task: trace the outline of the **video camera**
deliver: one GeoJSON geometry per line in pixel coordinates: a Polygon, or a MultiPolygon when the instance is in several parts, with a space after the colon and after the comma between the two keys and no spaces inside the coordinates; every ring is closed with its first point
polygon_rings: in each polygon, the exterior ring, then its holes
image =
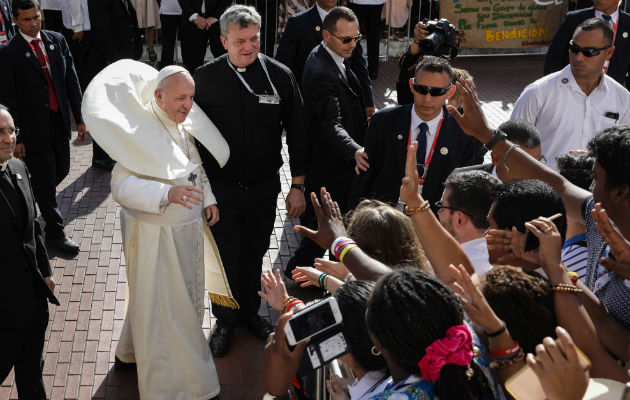
{"type": "Polygon", "coordinates": [[[461,36],[459,31],[446,19],[443,18],[438,21],[429,21],[424,18],[422,22],[426,25],[426,29],[430,34],[420,41],[419,45],[423,54],[427,55],[442,56],[449,56],[452,61],[458,54],[461,36]]]}

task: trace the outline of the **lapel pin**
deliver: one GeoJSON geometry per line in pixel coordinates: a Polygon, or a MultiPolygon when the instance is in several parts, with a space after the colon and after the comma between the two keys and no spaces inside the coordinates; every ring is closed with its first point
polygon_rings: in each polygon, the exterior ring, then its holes
{"type": "Polygon", "coordinates": [[[25,55],[26,57],[30,57],[31,55],[31,53],[30,52],[26,52],[25,55]]]}
{"type": "Polygon", "coordinates": [[[623,32],[622,37],[624,38],[628,38],[628,32],[623,32]]]}
{"type": "Polygon", "coordinates": [[[403,135],[399,134],[397,137],[398,140],[402,140],[403,139],[403,135]]]}
{"type": "Polygon", "coordinates": [[[447,155],[448,153],[448,149],[447,147],[443,147],[440,149],[440,153],[443,155],[447,155]]]}
{"type": "Polygon", "coordinates": [[[15,175],[18,180],[22,180],[22,176],[18,173],[15,174],[15,175]]]}
{"type": "Polygon", "coordinates": [[[569,78],[564,78],[560,81],[564,84],[567,84],[569,80],[567,79],[569,78]]]}
{"type": "Polygon", "coordinates": [[[55,46],[54,48],[54,45],[51,44],[49,47],[50,50],[54,50],[55,46]]]}
{"type": "MultiPolygon", "coordinates": [[[[316,25],[315,30],[319,32],[321,28],[319,27],[321,26],[317,26],[316,25]]],[[[627,36],[627,32],[625,35],[627,36]]]]}

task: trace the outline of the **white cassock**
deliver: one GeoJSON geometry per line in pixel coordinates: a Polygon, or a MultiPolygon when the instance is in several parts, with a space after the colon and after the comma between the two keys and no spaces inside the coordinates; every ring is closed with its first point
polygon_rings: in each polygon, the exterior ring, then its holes
{"type": "MultiPolygon", "coordinates": [[[[216,203],[191,134],[214,143],[217,159],[224,164],[230,151],[215,137],[205,137],[199,133],[199,111],[191,112],[192,119],[176,125],[157,105],[154,99],[142,105],[142,118],[125,117],[124,124],[110,111],[103,109],[102,89],[111,94],[112,85],[120,89],[121,84],[110,75],[118,76],[130,67],[109,70],[97,76],[86,92],[87,104],[84,97],[84,114],[92,135],[118,163],[112,172],[111,187],[113,198],[122,205],[121,216],[128,285],[127,312],[115,355],[122,361],[137,363],[139,391],[142,399],[175,400],[202,399],[206,400],[219,394],[220,389],[216,371],[202,327],[204,312],[205,284],[210,283],[211,298],[219,298],[229,305],[235,306],[214,241],[206,224],[203,208],[216,203]],[[168,203],[168,191],[172,186],[192,184],[203,190],[203,202],[190,210],[181,205],[168,203]],[[133,131],[130,140],[125,129],[133,131]],[[112,127],[112,123],[120,125],[118,129],[112,127]]],[[[117,92],[114,103],[119,110],[126,110],[124,96],[117,92]]],[[[135,62],[130,66],[140,68],[140,76],[146,77],[147,71],[135,62]]],[[[141,95],[137,103],[144,102],[141,95]]]]}

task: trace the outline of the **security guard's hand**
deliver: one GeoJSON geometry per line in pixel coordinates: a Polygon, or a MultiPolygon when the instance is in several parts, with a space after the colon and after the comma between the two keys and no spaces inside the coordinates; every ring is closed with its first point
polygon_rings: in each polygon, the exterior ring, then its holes
{"type": "Polygon", "coordinates": [[[210,227],[216,224],[219,220],[219,210],[217,205],[213,204],[205,208],[205,214],[208,226],[210,227]]]}
{"type": "Polygon", "coordinates": [[[85,142],[85,141],[87,138],[88,132],[86,128],[85,124],[77,124],[77,128],[78,138],[79,142],[85,142]]]}
{"type": "Polygon", "coordinates": [[[19,160],[24,160],[25,154],[26,156],[25,145],[22,143],[17,143],[15,146],[14,153],[14,157],[21,159],[19,160]]]}
{"type": "Polygon", "coordinates": [[[285,200],[285,203],[287,211],[287,217],[291,219],[297,218],[303,214],[305,210],[306,206],[306,201],[304,193],[301,190],[292,188],[289,192],[285,200]]]}

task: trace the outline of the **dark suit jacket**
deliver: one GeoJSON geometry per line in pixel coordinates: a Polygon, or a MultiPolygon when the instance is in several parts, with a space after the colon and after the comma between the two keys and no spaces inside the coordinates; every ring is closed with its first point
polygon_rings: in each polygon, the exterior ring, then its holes
{"type": "Polygon", "coordinates": [[[303,87],[305,106],[308,115],[309,133],[312,146],[310,167],[306,179],[308,189],[319,191],[320,186],[325,186],[340,203],[342,210],[347,196],[348,186],[354,172],[354,153],[362,147],[367,125],[363,99],[360,89],[360,83],[350,68],[346,68],[346,80],[326,49],[321,45],[313,49],[305,64],[303,79],[303,87]]]}
{"type": "Polygon", "coordinates": [[[8,0],[0,0],[0,11],[4,19],[5,29],[7,33],[7,39],[9,40],[16,34],[16,29],[13,25],[12,20],[11,5],[8,0]]]}
{"type": "Polygon", "coordinates": [[[87,76],[93,77],[108,65],[122,59],[128,58],[138,60],[142,55],[143,47],[135,9],[129,0],[89,0],[88,4],[91,26],[91,33],[85,46],[83,64],[87,76]]]}
{"type": "Polygon", "coordinates": [[[16,190],[26,209],[27,217],[24,221],[18,221],[3,190],[0,185],[0,224],[2,235],[0,242],[0,251],[3,256],[3,260],[0,264],[0,314],[7,325],[14,329],[24,328],[29,325],[32,319],[35,301],[39,296],[48,298],[51,303],[59,305],[58,300],[45,284],[44,279],[52,274],[45,246],[41,235],[40,226],[36,218],[36,209],[28,172],[23,162],[15,158],[11,158],[8,167],[15,178],[16,190]]]}
{"type": "MultiPolygon", "coordinates": [[[[568,12],[565,16],[552,40],[546,56],[544,68],[544,74],[546,75],[560,70],[569,64],[569,43],[577,26],[584,21],[595,16],[595,11],[593,7],[590,8],[568,12]]],[[[626,13],[619,9],[619,16],[617,32],[614,43],[615,50],[611,58],[607,74],[619,83],[623,85],[626,80],[626,76],[630,69],[630,38],[624,37],[623,33],[626,32],[630,33],[630,14],[626,13]]]]}
{"type": "MultiPolygon", "coordinates": [[[[25,144],[27,153],[31,149],[40,149],[50,145],[52,138],[50,124],[48,82],[33,50],[21,34],[17,33],[7,45],[0,49],[0,102],[8,107],[16,125],[21,128],[21,134],[17,137],[18,142],[25,144]]],[[[71,135],[70,106],[76,123],[82,123],[81,105],[82,95],[71,53],[63,36],[57,32],[41,30],[41,38],[46,50],[50,66],[50,74],[59,105],[59,112],[64,124],[65,134],[69,140],[71,135]]]]}
{"type": "MultiPolygon", "coordinates": [[[[306,60],[313,49],[323,41],[321,28],[322,22],[316,6],[314,6],[309,9],[296,14],[290,17],[280,39],[275,59],[289,67],[300,84],[302,83],[302,75],[306,60]]],[[[363,54],[361,45],[358,43],[348,61],[350,67],[359,80],[365,104],[370,107],[374,105],[371,82],[363,54]]]]}
{"type": "MultiPolygon", "coordinates": [[[[352,209],[363,198],[378,199],[394,205],[398,202],[401,182],[405,174],[405,163],[409,135],[412,104],[383,109],[372,116],[365,140],[365,147],[368,157],[370,168],[354,179],[349,197],[349,204],[352,209]]],[[[472,165],[482,161],[482,144],[472,137],[465,134],[451,115],[444,108],[443,112],[444,118],[423,189],[423,198],[430,201],[432,205],[442,197],[443,183],[451,172],[458,167],[472,165]],[[444,154],[443,148],[449,150],[444,154]]]]}
{"type": "Polygon", "coordinates": [[[182,9],[182,18],[188,21],[191,15],[197,13],[200,15],[208,17],[213,17],[219,20],[222,14],[233,2],[229,0],[205,0],[205,13],[200,12],[203,0],[178,0],[179,4],[182,9]]]}

